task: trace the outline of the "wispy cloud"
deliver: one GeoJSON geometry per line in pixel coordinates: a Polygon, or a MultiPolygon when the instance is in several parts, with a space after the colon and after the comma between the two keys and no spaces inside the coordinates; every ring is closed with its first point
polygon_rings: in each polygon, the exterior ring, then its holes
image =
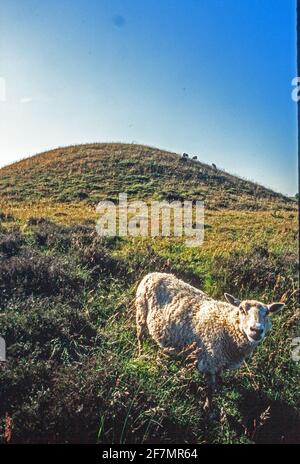
{"type": "Polygon", "coordinates": [[[33,100],[33,97],[29,96],[24,96],[26,97],[22,97],[20,100],[20,103],[23,104],[25,104],[33,102],[34,98],[33,100]]]}
{"type": "Polygon", "coordinates": [[[25,96],[21,98],[20,98],[19,102],[22,104],[28,104],[33,102],[38,103],[47,103],[51,101],[52,99],[52,97],[46,94],[37,94],[33,96],[25,96]]]}

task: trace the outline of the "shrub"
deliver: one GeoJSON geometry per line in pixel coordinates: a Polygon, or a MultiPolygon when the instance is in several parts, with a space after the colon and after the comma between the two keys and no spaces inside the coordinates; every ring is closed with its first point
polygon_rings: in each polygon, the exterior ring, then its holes
{"type": "Polygon", "coordinates": [[[61,294],[62,295],[69,296],[77,290],[83,283],[79,277],[73,275],[67,268],[64,262],[56,257],[50,256],[41,256],[33,252],[27,250],[23,255],[17,257],[13,256],[2,263],[0,270],[0,297],[6,300],[13,296],[26,297],[31,294],[49,296],[61,294]]]}
{"type": "Polygon", "coordinates": [[[93,346],[96,333],[95,329],[87,318],[79,309],[58,303],[54,303],[48,299],[37,299],[31,298],[25,312],[18,301],[6,306],[6,317],[2,320],[1,333],[5,339],[8,347],[8,358],[23,358],[36,352],[39,359],[53,359],[64,363],[68,363],[75,360],[79,360],[81,356],[87,354],[87,349],[93,346]]]}
{"type": "Polygon", "coordinates": [[[57,250],[62,252],[68,250],[71,245],[71,237],[68,228],[60,225],[58,225],[49,221],[46,221],[41,223],[34,229],[33,234],[34,240],[36,244],[40,247],[44,247],[57,250]]]}
{"type": "Polygon", "coordinates": [[[87,267],[91,271],[90,276],[92,278],[99,276],[106,278],[113,277],[111,276],[117,277],[121,275],[126,275],[127,271],[124,262],[119,259],[113,257],[103,246],[96,242],[94,242],[91,246],[87,247],[80,251],[79,255],[81,264],[87,267]]]}
{"type": "Polygon", "coordinates": [[[219,293],[229,292],[245,297],[249,295],[256,297],[260,294],[280,299],[283,294],[289,291],[297,286],[298,276],[298,261],[296,253],[288,252],[270,252],[266,246],[257,246],[248,252],[234,252],[228,257],[216,257],[211,266],[211,275],[216,284],[219,293]]]}
{"type": "Polygon", "coordinates": [[[24,243],[24,239],[17,230],[13,232],[4,234],[4,233],[0,235],[0,256],[3,255],[6,257],[9,257],[17,255],[20,251],[22,246],[24,243]]]}

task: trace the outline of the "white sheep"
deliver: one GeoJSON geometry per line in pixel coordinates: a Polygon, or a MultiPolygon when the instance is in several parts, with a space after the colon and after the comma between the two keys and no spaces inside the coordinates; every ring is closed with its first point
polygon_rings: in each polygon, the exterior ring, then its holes
{"type": "Polygon", "coordinates": [[[216,377],[225,369],[237,369],[263,339],[271,324],[268,316],[284,308],[284,303],[275,303],[267,305],[255,300],[249,300],[241,301],[229,294],[225,293],[226,302],[216,301],[198,289],[167,273],[152,273],[145,276],[138,286],[135,300],[138,346],[141,354],[142,340],[146,327],[156,343],[166,351],[187,352],[192,347],[197,369],[206,375],[208,382],[208,394],[204,407],[207,411],[211,406],[212,395],[216,382],[216,377]]]}

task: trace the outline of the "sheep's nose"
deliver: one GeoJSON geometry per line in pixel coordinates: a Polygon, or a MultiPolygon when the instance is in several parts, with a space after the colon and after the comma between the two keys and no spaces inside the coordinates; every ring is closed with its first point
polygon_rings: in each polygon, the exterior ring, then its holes
{"type": "Polygon", "coordinates": [[[253,326],[249,329],[252,329],[250,330],[260,335],[261,334],[263,333],[263,328],[258,328],[255,326],[253,326]]]}

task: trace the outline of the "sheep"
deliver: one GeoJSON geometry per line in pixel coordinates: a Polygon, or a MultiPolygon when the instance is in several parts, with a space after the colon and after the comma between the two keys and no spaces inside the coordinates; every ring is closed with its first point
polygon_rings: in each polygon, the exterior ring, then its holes
{"type": "Polygon", "coordinates": [[[141,355],[142,343],[146,328],[153,339],[166,353],[179,352],[184,353],[193,350],[188,357],[193,356],[195,361],[195,366],[200,372],[204,373],[208,383],[208,392],[204,407],[205,412],[210,410],[217,377],[224,369],[237,369],[252,352],[264,338],[271,326],[269,316],[285,307],[283,303],[273,303],[268,305],[255,300],[249,300],[241,301],[228,293],[224,294],[226,302],[214,300],[202,291],[184,282],[172,274],[154,272],[145,276],[138,286],[135,301],[138,350],[141,355]]]}

